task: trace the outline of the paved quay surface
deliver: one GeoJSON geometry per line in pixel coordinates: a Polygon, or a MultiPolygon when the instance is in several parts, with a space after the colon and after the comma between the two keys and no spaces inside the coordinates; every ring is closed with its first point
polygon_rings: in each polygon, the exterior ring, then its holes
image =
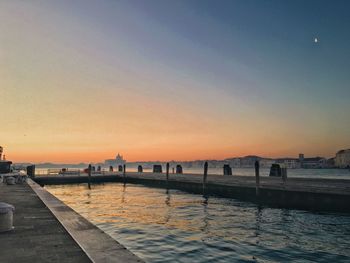
{"type": "Polygon", "coordinates": [[[28,183],[20,185],[12,185],[0,184],[0,201],[15,205],[14,222],[15,230],[4,233],[0,233],[0,262],[10,263],[15,262],[105,262],[124,263],[124,262],[137,263],[144,262],[137,257],[123,246],[95,226],[30,179],[28,179],[28,183]]]}
{"type": "Polygon", "coordinates": [[[14,224],[15,230],[8,232],[0,233],[0,262],[8,263],[19,262],[92,262],[85,253],[66,231],[45,205],[27,184],[18,185],[7,185],[0,182],[0,201],[15,205],[14,224]]]}

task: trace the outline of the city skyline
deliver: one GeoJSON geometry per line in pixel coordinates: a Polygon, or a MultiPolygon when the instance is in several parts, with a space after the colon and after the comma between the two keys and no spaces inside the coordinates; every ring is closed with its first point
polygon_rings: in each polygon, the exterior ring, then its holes
{"type": "Polygon", "coordinates": [[[126,1],[13,1],[0,2],[0,90],[1,116],[0,143],[5,149],[6,157],[16,162],[93,162],[106,159],[119,151],[130,161],[149,160],[172,160],[219,159],[234,156],[255,155],[276,157],[295,156],[301,152],[308,156],[333,157],[338,150],[350,148],[349,96],[350,38],[350,18],[347,13],[350,6],[349,1],[221,1],[219,5],[213,1],[126,1]]]}
{"type": "MultiPolygon", "coordinates": [[[[233,155],[227,156],[220,158],[212,158],[180,159],[136,159],[138,160],[124,158],[124,155],[122,155],[118,152],[116,157],[108,156],[104,159],[94,159],[82,160],[74,162],[58,162],[56,158],[52,161],[42,161],[36,162],[38,164],[53,164],[57,165],[62,164],[70,164],[74,165],[83,164],[93,163],[98,164],[105,163],[108,161],[112,161],[119,158],[118,156],[123,159],[126,163],[145,163],[160,162],[164,163],[169,162],[185,162],[208,161],[221,161],[245,158],[255,157],[267,160],[269,159],[273,160],[292,159],[296,159],[296,160],[300,159],[300,155],[306,158],[323,158],[327,160],[334,159],[337,154],[338,153],[345,150],[350,152],[350,149],[345,148],[335,152],[332,156],[312,155],[306,155],[303,153],[299,153],[294,155],[276,156],[270,156],[258,154],[253,153],[244,155],[233,155]]],[[[35,163],[27,160],[28,161],[16,161],[15,159],[15,163],[35,163]]],[[[5,153],[2,155],[4,156],[7,154],[5,153]]],[[[9,159],[6,157],[7,161],[9,159]]],[[[13,161],[13,159],[10,160],[13,161]]]]}

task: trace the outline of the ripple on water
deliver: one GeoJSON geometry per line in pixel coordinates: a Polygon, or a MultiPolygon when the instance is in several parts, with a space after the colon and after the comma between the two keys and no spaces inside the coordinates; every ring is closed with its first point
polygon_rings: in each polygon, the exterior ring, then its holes
{"type": "Polygon", "coordinates": [[[285,209],[261,208],[252,204],[224,198],[206,197],[185,193],[180,191],[149,188],[136,185],[126,185],[114,183],[96,185],[90,190],[84,185],[46,186],[48,190],[68,205],[88,219],[147,262],[288,262],[292,261],[303,262],[350,262],[350,216],[346,215],[322,213],[315,213],[285,209]]]}

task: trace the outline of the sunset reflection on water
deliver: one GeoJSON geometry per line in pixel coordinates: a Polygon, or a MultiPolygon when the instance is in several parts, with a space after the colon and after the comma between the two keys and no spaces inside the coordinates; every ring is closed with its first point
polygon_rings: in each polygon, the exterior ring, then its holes
{"type": "Polygon", "coordinates": [[[201,215],[198,219],[189,221],[186,214],[180,212],[176,213],[171,213],[175,209],[179,211],[193,207],[192,211],[195,213],[201,206],[204,212],[207,204],[201,196],[196,196],[195,200],[190,200],[186,197],[176,196],[176,198],[172,198],[171,190],[163,190],[164,194],[163,198],[159,198],[158,190],[154,192],[147,188],[142,191],[137,187],[115,184],[95,185],[89,192],[85,185],[74,185],[74,189],[69,185],[51,186],[47,187],[49,191],[61,199],[65,203],[81,213],[87,214],[89,218],[94,218],[94,223],[121,223],[125,221],[136,223],[167,225],[167,226],[181,229],[185,231],[190,231],[200,227],[205,230],[205,224],[201,215]]]}

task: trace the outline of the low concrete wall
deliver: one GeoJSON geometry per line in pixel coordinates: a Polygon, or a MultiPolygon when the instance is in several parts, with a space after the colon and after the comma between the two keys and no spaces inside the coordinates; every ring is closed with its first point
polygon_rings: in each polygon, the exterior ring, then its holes
{"type": "MultiPolygon", "coordinates": [[[[350,195],[346,194],[340,194],[316,192],[296,190],[286,189],[276,189],[265,187],[261,187],[259,191],[259,196],[256,196],[255,187],[244,185],[227,185],[209,182],[204,189],[201,183],[196,182],[173,180],[167,181],[163,179],[140,177],[113,175],[91,176],[91,183],[115,182],[140,184],[152,187],[177,189],[197,194],[211,195],[229,198],[234,198],[259,204],[283,208],[292,208],[308,210],[346,212],[350,212],[350,195]]],[[[39,177],[35,178],[36,182],[42,185],[49,184],[61,184],[88,183],[88,176],[78,176],[76,177],[39,177]]]]}
{"type": "MultiPolygon", "coordinates": [[[[177,189],[197,194],[211,195],[229,198],[235,198],[241,200],[248,201],[268,206],[284,208],[293,208],[306,210],[327,211],[350,212],[350,196],[324,193],[317,193],[274,189],[264,188],[260,188],[259,195],[258,197],[256,196],[255,187],[239,186],[230,186],[208,183],[204,190],[202,184],[188,182],[170,181],[169,182],[156,180],[133,178],[126,178],[125,181],[127,183],[141,184],[153,187],[170,188],[177,189]]],[[[117,181],[124,182],[124,180],[119,180],[117,181]]]]}

